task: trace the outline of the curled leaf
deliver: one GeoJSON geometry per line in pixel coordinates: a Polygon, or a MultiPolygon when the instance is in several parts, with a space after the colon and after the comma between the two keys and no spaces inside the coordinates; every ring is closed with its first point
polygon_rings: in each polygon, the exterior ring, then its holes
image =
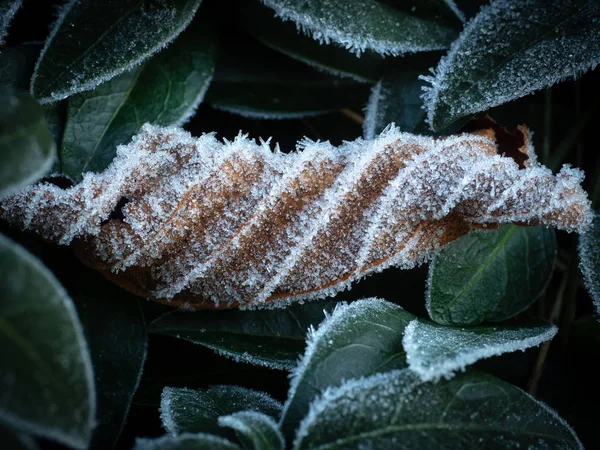
{"type": "Polygon", "coordinates": [[[163,128],[146,125],[129,145],[118,147],[116,160],[101,174],[86,173],[82,182],[66,190],[44,182],[0,202],[0,216],[62,244],[72,244],[82,261],[130,291],[161,302],[198,308],[257,307],[328,296],[349,287],[352,281],[390,266],[409,268],[429,259],[438,248],[476,228],[496,227],[501,223],[541,224],[571,231],[582,231],[591,221],[590,203],[580,185],[582,172],[565,166],[557,176],[537,162],[525,127],[511,134],[497,126],[465,134],[437,139],[404,133],[390,127],[374,140],[356,140],[336,148],[327,143],[301,142],[302,150],[287,155],[239,135],[233,142],[220,142],[211,133],[195,139],[179,128],[163,128]]]}

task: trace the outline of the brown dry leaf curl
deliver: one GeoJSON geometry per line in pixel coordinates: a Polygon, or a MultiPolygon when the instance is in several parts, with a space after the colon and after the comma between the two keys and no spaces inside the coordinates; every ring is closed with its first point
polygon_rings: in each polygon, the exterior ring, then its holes
{"type": "Polygon", "coordinates": [[[504,223],[540,224],[570,231],[582,231],[591,221],[590,203],[580,185],[583,172],[565,166],[557,176],[536,161],[527,130],[522,126],[512,135],[496,126],[480,131],[439,139],[402,133],[391,126],[373,141],[359,139],[336,148],[328,143],[302,142],[296,152],[285,154],[239,135],[233,142],[219,142],[212,133],[195,139],[182,129],[145,126],[129,145],[120,146],[113,164],[101,174],[86,173],[82,182],[66,190],[49,183],[39,183],[0,203],[0,216],[59,244],[72,244],[82,261],[129,291],[160,302],[194,308],[213,308],[281,306],[289,302],[327,296],[349,287],[354,280],[391,266],[410,268],[428,259],[442,246],[475,228],[494,227],[504,223]]]}

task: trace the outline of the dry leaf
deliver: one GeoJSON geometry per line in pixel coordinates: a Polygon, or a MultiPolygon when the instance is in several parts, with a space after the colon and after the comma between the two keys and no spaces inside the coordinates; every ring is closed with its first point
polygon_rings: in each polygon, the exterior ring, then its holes
{"type": "Polygon", "coordinates": [[[327,296],[349,287],[352,281],[390,266],[408,268],[427,260],[438,248],[475,228],[498,226],[503,223],[540,224],[578,232],[591,222],[590,203],[580,185],[584,175],[578,170],[566,167],[556,176],[536,162],[527,130],[522,127],[512,135],[495,126],[477,132],[439,139],[401,133],[392,126],[371,142],[360,139],[337,148],[326,143],[302,142],[299,151],[287,155],[239,136],[232,142],[221,143],[211,134],[195,139],[181,129],[146,126],[129,145],[119,147],[115,161],[101,174],[87,173],[79,184],[66,190],[45,182],[29,188],[0,204],[1,216],[52,241],[72,245],[81,259],[127,290],[161,302],[198,308],[258,307],[327,296]]]}

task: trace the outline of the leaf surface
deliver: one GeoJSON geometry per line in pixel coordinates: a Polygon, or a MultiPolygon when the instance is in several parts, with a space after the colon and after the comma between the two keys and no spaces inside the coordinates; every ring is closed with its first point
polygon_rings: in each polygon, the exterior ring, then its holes
{"type": "Polygon", "coordinates": [[[22,4],[22,0],[0,0],[0,45],[4,44],[4,40],[7,34],[9,26],[14,16],[22,4]]]}
{"type": "Polygon", "coordinates": [[[584,233],[580,234],[579,239],[579,244],[578,249],[580,261],[580,268],[583,275],[584,282],[588,292],[593,299],[596,312],[600,316],[600,213],[595,210],[593,221],[591,227],[584,233]]]}
{"type": "Polygon", "coordinates": [[[227,416],[220,417],[218,421],[219,425],[232,428],[240,435],[245,447],[252,450],[284,450],[285,444],[283,437],[276,422],[270,416],[254,411],[243,411],[227,416]]]}
{"type": "Polygon", "coordinates": [[[136,443],[133,450],[241,450],[240,447],[223,438],[209,434],[201,433],[193,434],[187,433],[180,436],[165,436],[153,439],[145,438],[140,438],[136,439],[136,443]]]}
{"type": "Polygon", "coordinates": [[[539,227],[521,227],[514,225],[507,225],[493,231],[476,231],[451,243],[438,254],[430,265],[426,307],[432,320],[443,325],[475,325],[485,321],[501,321],[517,314],[526,308],[540,296],[545,289],[552,275],[556,253],[555,233],[550,229],[539,227]]]}

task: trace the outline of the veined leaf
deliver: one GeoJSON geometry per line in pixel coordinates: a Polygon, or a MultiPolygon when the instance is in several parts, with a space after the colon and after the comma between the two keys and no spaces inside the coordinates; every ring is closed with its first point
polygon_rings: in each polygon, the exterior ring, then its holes
{"type": "Polygon", "coordinates": [[[285,442],[277,424],[270,416],[254,411],[243,411],[226,416],[219,417],[218,424],[223,427],[230,427],[236,431],[244,443],[245,448],[256,450],[284,450],[285,442]]]}
{"type": "MultiPolygon", "coordinates": [[[[278,16],[285,20],[291,20],[303,31],[321,42],[338,44],[359,54],[368,49],[384,55],[397,55],[401,53],[443,49],[447,47],[457,35],[456,29],[438,24],[434,18],[425,19],[413,13],[410,8],[402,10],[390,7],[382,1],[365,2],[361,0],[339,1],[314,0],[301,2],[293,0],[262,0],[265,5],[273,9],[278,16]]],[[[440,1],[440,7],[445,7],[440,1]]]]}
{"type": "Polygon", "coordinates": [[[247,311],[185,312],[176,311],[165,314],[150,324],[150,332],[178,337],[211,349],[222,355],[241,361],[281,370],[291,370],[296,366],[300,356],[304,351],[306,336],[309,327],[318,325],[325,316],[326,312],[331,311],[335,305],[336,301],[322,301],[293,305],[284,309],[260,310],[247,311]]]}
{"type": "Polygon", "coordinates": [[[218,417],[250,410],[265,414],[275,420],[279,419],[282,405],[265,393],[236,386],[222,385],[224,386],[213,386],[206,390],[167,387],[163,390],[160,409],[163,426],[169,434],[176,436],[186,433],[210,433],[226,437],[234,437],[233,433],[218,424],[218,417]]]}
{"type": "Polygon", "coordinates": [[[437,383],[424,383],[409,370],[404,369],[375,375],[365,379],[349,381],[338,388],[329,389],[310,405],[310,410],[298,429],[294,446],[295,450],[307,449],[396,448],[404,449],[491,448],[502,449],[523,448],[548,449],[583,449],[582,444],[567,423],[548,407],[519,389],[489,375],[478,373],[461,374],[450,380],[437,383]]]}
{"type": "Polygon", "coordinates": [[[89,171],[99,172],[105,169],[115,156],[117,145],[127,143],[145,122],[160,125],[181,125],[187,121],[203,98],[212,78],[214,69],[216,46],[214,29],[206,21],[196,20],[168,48],[155,56],[142,66],[102,84],[92,91],[78,94],[68,99],[68,114],[61,151],[62,172],[78,182],[82,177],[82,173],[89,171]]]}
{"type": "Polygon", "coordinates": [[[430,317],[437,323],[448,325],[474,325],[486,321],[501,321],[517,314],[525,309],[543,293],[552,275],[556,253],[556,244],[553,230],[540,227],[521,227],[514,225],[507,225],[495,231],[476,231],[451,243],[438,254],[431,263],[429,271],[429,284],[426,304],[430,317]]]}
{"type": "Polygon", "coordinates": [[[239,10],[239,19],[250,33],[262,43],[273,49],[325,72],[344,77],[348,77],[363,82],[375,83],[380,75],[383,58],[374,52],[366,50],[359,58],[339,46],[329,45],[323,45],[310,38],[299,33],[292,22],[284,22],[273,16],[272,11],[254,2],[248,2],[239,10]]]}
{"type": "Polygon", "coordinates": [[[45,119],[44,110],[36,101],[27,94],[17,91],[10,87],[0,87],[0,199],[17,191],[23,187],[38,180],[50,169],[55,157],[55,145],[45,119]]]}
{"type": "Polygon", "coordinates": [[[557,331],[556,326],[546,323],[528,326],[514,327],[500,327],[484,326],[465,328],[456,328],[438,325],[419,319],[415,319],[407,325],[404,335],[403,344],[409,368],[416,373],[423,381],[436,380],[442,377],[450,378],[457,371],[481,359],[519,350],[524,351],[528,348],[533,347],[553,338],[557,331]]]}
{"type": "Polygon", "coordinates": [[[595,210],[593,221],[591,227],[584,233],[580,234],[578,247],[580,260],[580,267],[586,287],[594,302],[596,312],[600,317],[600,213],[595,210]]]}
{"type": "Polygon", "coordinates": [[[297,425],[307,412],[311,401],[326,388],[337,386],[344,380],[363,377],[377,372],[406,366],[405,353],[402,347],[402,337],[405,326],[415,317],[396,305],[380,299],[372,298],[355,301],[349,305],[339,304],[331,314],[308,338],[305,354],[297,368],[293,371],[290,388],[282,415],[281,424],[286,437],[291,438],[297,425]]]}
{"type": "Polygon", "coordinates": [[[0,234],[0,351],[3,360],[0,369],[0,381],[2,386],[0,400],[0,420],[16,429],[59,442],[78,449],[87,448],[93,431],[96,405],[92,366],[83,332],[71,300],[60,284],[43,264],[21,247],[0,234]]]}
{"type": "Polygon", "coordinates": [[[164,436],[160,438],[153,439],[143,438],[138,438],[133,450],[241,450],[240,447],[220,437],[202,433],[193,434],[187,433],[176,437],[168,436],[164,436]]]}
{"type": "Polygon", "coordinates": [[[12,19],[18,10],[21,6],[23,0],[0,0],[0,45],[4,44],[4,40],[6,36],[10,23],[12,19]]]}
{"type": "Polygon", "coordinates": [[[550,86],[568,77],[575,77],[597,65],[600,61],[600,3],[595,0],[574,1],[552,0],[499,0],[481,9],[478,15],[469,22],[446,56],[442,59],[431,77],[424,77],[432,84],[425,96],[429,123],[433,130],[442,130],[460,117],[488,109],[550,86]]]}
{"type": "Polygon", "coordinates": [[[42,103],[46,103],[60,100],[78,92],[89,90],[121,73],[130,69],[161,49],[174,39],[190,22],[202,0],[165,0],[158,2],[150,2],[139,0],[108,0],[99,2],[94,0],[69,0],[67,4],[63,7],[38,60],[31,84],[32,95],[42,103]]]}

